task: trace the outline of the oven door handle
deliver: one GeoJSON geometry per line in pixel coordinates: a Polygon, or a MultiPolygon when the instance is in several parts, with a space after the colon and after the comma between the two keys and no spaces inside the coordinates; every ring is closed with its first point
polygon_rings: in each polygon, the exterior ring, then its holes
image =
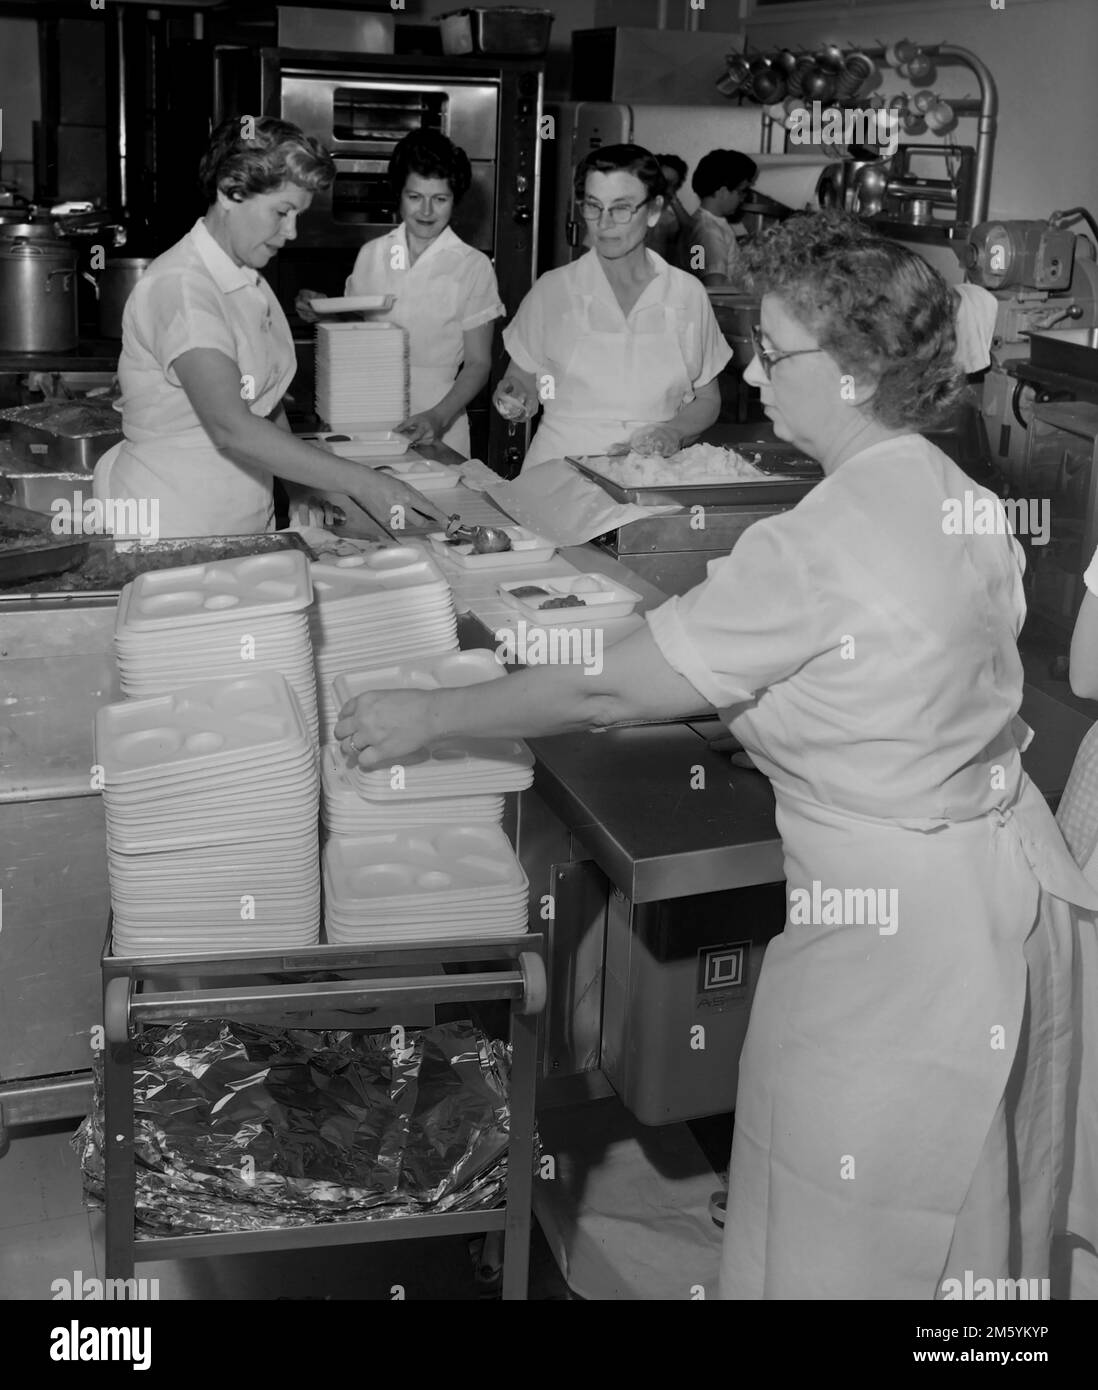
{"type": "Polygon", "coordinates": [[[337,173],[360,174],[388,174],[388,161],[380,159],[365,159],[343,158],[336,156],[334,160],[337,173]]]}

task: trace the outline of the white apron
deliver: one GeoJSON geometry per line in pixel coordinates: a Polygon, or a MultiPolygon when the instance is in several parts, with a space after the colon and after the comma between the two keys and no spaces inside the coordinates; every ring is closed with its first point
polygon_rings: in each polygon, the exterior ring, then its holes
{"type": "MultiPolygon", "coordinates": [[[[376,316],[398,324],[408,332],[410,356],[410,413],[415,414],[433,408],[450,391],[458,374],[460,364],[439,333],[439,321],[458,316],[460,286],[447,284],[415,274],[423,259],[422,255],[402,278],[399,297],[389,314],[376,316]]],[[[464,410],[443,436],[442,442],[468,459],[470,453],[470,435],[468,418],[464,410]]]]}
{"type": "Polygon", "coordinates": [[[635,330],[626,332],[619,319],[615,326],[609,306],[589,295],[583,295],[583,327],[573,347],[561,378],[554,382],[555,397],[544,402],[544,414],[524,462],[522,471],[549,460],[572,454],[599,454],[614,444],[624,442],[641,426],[666,422],[677,413],[693,390],[677,329],[679,313],[669,305],[655,304],[636,311],[635,330]]]}
{"type": "Polygon", "coordinates": [[[135,443],[124,439],[98,460],[93,477],[93,495],[98,499],[157,499],[158,535],[163,539],[198,536],[260,534],[274,529],[272,475],[250,472],[206,443],[187,447],[170,440],[135,443]]]}
{"type": "MultiPolygon", "coordinates": [[[[1064,1259],[1063,1278],[1070,1281],[1070,1298],[1098,1301],[1098,1202],[1085,1184],[1085,1176],[1098,1173],[1098,918],[1091,914],[1077,913],[1078,957],[1074,1009],[1081,1023],[1073,1053],[1073,1085],[1069,1100],[1076,1100],[1077,1112],[1073,1149],[1073,1183],[1067,1198],[1066,1228],[1073,1238],[1062,1252],[1064,1259]],[[1091,1251],[1079,1247],[1080,1239],[1090,1244],[1091,1251]]],[[[1082,739],[1056,816],[1071,851],[1091,885],[1098,890],[1098,723],[1082,739]]]]}
{"type": "MultiPolygon", "coordinates": [[[[895,891],[895,932],[872,925],[787,925],[766,951],[741,1060],[720,1291],[723,1299],[934,1299],[946,1276],[1047,1278],[1063,1119],[1073,925],[1068,901],[1098,903],[1068,855],[1043,798],[1023,772],[1009,809],[952,824],[884,822],[804,800],[775,785],[788,889],[865,887],[895,891]],[[1018,1137],[1022,1220],[1013,1269],[1009,1269],[1008,1119],[1018,1137]],[[1025,1048],[1026,1098],[1003,1100],[1020,1045],[1025,1048]],[[1029,1008],[1027,1014],[1027,960],[1032,955],[1029,1008]]],[[[732,730],[763,768],[768,761],[747,714],[732,721],[732,730]]]]}

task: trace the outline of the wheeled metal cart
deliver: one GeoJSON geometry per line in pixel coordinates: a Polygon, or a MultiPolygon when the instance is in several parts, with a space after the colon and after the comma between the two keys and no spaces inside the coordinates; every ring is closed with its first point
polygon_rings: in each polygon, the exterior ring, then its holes
{"type": "Polygon", "coordinates": [[[232,952],[137,958],[113,957],[109,930],[102,960],[104,1015],[104,1141],[107,1279],[133,1279],[135,1262],[504,1231],[503,1299],[526,1299],[529,1259],[538,1031],[547,990],[541,935],[525,934],[468,942],[441,941],[378,948],[308,947],[267,954],[232,952]],[[385,1026],[405,1008],[509,1000],[512,1052],[510,1087],[510,1138],[505,1206],[483,1211],[338,1222],[255,1231],[135,1239],[134,1033],[144,1025],[194,1019],[273,1021],[284,1027],[369,1029],[385,1026]],[[321,973],[347,978],[315,980],[321,973]]]}

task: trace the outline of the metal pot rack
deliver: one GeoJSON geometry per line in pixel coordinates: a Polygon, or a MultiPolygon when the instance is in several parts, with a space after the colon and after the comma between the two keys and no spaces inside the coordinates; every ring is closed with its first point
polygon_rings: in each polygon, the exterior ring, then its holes
{"type": "MultiPolygon", "coordinates": [[[[978,98],[949,98],[949,104],[958,116],[973,116],[977,118],[977,138],[974,173],[967,209],[958,208],[958,219],[971,228],[987,220],[992,161],[998,116],[998,93],[994,79],[986,65],[971,51],[954,44],[918,44],[920,51],[936,61],[939,66],[956,66],[968,68],[976,76],[980,93],[978,98]]],[[[778,123],[763,109],[762,114],[762,153],[773,153],[773,133],[778,123]]],[[[860,47],[858,51],[875,61],[884,61],[886,53],[885,46],[860,47]]],[[[822,104],[826,107],[854,108],[863,104],[864,98],[822,104]]]]}

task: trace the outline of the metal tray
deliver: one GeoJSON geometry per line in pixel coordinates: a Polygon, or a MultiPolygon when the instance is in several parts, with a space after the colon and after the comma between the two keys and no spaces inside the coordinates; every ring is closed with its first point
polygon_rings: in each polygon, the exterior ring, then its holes
{"type": "Polygon", "coordinates": [[[160,541],[126,543],[126,549],[117,549],[110,537],[95,537],[74,542],[86,553],[77,557],[68,573],[44,576],[32,589],[27,587],[39,572],[15,574],[0,581],[0,605],[7,599],[18,602],[37,596],[116,599],[122,588],[140,573],[191,564],[291,549],[302,551],[312,560],[317,557],[297,532],[275,532],[258,535],[164,539],[160,541]],[[82,566],[96,562],[98,588],[87,586],[81,573],[82,566]]]}
{"type": "Polygon", "coordinates": [[[760,455],[758,466],[769,476],[753,480],[634,486],[621,485],[607,478],[591,465],[604,456],[568,457],[567,461],[619,502],[641,505],[681,505],[736,506],[777,502],[796,502],[825,476],[818,463],[797,454],[786,446],[764,442],[750,442],[736,450],[746,455],[760,455]]]}
{"type": "Polygon", "coordinates": [[[123,438],[121,416],[109,402],[55,401],[0,410],[0,418],[10,426],[10,449],[21,462],[46,471],[75,471],[91,474],[99,457],[123,438]]]}
{"type": "Polygon", "coordinates": [[[1098,327],[1029,333],[1032,365],[1094,381],[1098,380],[1098,327]]]}

